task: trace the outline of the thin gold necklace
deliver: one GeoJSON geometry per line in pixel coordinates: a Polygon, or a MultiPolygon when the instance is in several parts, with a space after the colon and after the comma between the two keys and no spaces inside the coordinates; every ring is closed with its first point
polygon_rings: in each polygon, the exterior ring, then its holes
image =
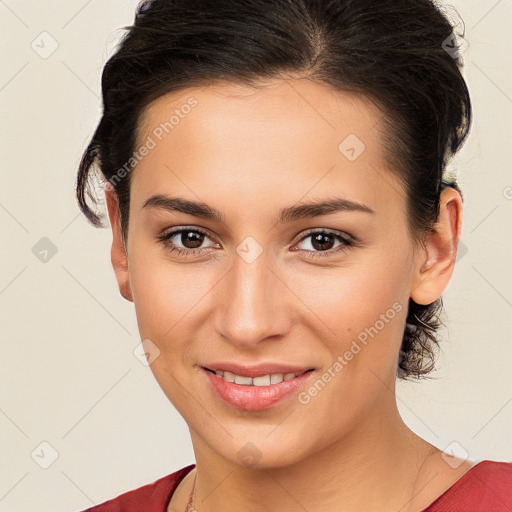
{"type": "Polygon", "coordinates": [[[187,505],[185,509],[185,512],[198,512],[193,508],[192,504],[193,496],[195,488],[196,481],[197,475],[197,469],[195,474],[193,486],[190,494],[189,497],[187,505]]]}
{"type": "MultiPolygon", "coordinates": [[[[197,512],[197,511],[193,506],[193,497],[195,489],[196,482],[197,476],[197,470],[196,468],[196,473],[194,479],[192,490],[191,490],[187,504],[184,512],[197,512]]],[[[420,468],[422,467],[426,460],[426,458],[421,465],[420,468]]],[[[435,448],[431,450],[435,452],[435,448]]],[[[419,469],[418,472],[419,474],[419,469]]]]}

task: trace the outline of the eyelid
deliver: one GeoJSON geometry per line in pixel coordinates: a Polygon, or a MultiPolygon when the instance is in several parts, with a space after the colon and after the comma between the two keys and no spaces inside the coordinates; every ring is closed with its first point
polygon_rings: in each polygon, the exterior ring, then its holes
{"type": "Polygon", "coordinates": [[[315,251],[303,249],[295,249],[294,252],[305,252],[306,258],[313,259],[321,259],[339,255],[348,251],[358,246],[356,239],[351,235],[347,233],[332,229],[322,228],[315,228],[308,231],[302,235],[299,241],[293,245],[297,245],[314,234],[322,234],[330,236],[341,242],[340,245],[325,251],[315,251]]]}
{"type": "MultiPolygon", "coordinates": [[[[328,257],[358,246],[357,240],[351,235],[345,232],[327,228],[312,228],[301,234],[301,238],[292,245],[296,245],[314,234],[323,234],[330,235],[341,241],[341,245],[335,248],[324,251],[314,251],[303,249],[295,249],[294,252],[305,252],[309,258],[328,257]]],[[[202,234],[219,245],[211,236],[207,230],[198,226],[182,226],[173,228],[167,232],[157,236],[157,240],[165,246],[167,251],[180,255],[193,257],[211,249],[213,247],[202,247],[191,249],[182,248],[174,244],[168,243],[170,239],[179,234],[188,231],[202,234]]]]}
{"type": "MultiPolygon", "coordinates": [[[[179,227],[170,228],[168,231],[163,231],[162,234],[156,236],[157,240],[164,242],[183,232],[196,232],[204,235],[216,243],[209,231],[203,228],[196,226],[181,226],[179,227]]],[[[188,252],[192,252],[194,249],[187,249],[188,252]]],[[[206,248],[199,248],[196,250],[201,250],[206,248]]]]}
{"type": "Polygon", "coordinates": [[[313,234],[321,233],[325,234],[334,235],[338,236],[344,239],[346,242],[355,243],[355,240],[353,236],[343,231],[339,231],[334,229],[322,228],[314,228],[305,232],[298,241],[300,242],[305,238],[313,234]]]}

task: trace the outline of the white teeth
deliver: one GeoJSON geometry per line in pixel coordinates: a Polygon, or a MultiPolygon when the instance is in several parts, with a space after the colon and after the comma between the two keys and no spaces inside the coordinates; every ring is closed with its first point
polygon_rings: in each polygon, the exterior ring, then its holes
{"type": "Polygon", "coordinates": [[[282,382],[284,379],[284,375],[282,374],[272,374],[271,377],[271,384],[276,384],[282,382]]]}
{"type": "Polygon", "coordinates": [[[253,381],[254,380],[250,377],[241,376],[235,375],[235,383],[241,385],[252,385],[253,381]]]}
{"type": "Polygon", "coordinates": [[[235,376],[233,373],[225,371],[222,377],[229,382],[235,382],[235,376]]]}
{"type": "Polygon", "coordinates": [[[255,377],[251,380],[253,380],[253,385],[256,386],[269,386],[271,383],[271,376],[269,375],[264,375],[266,376],[255,377]]]}
{"type": "Polygon", "coordinates": [[[290,380],[302,374],[303,373],[288,373],[284,374],[282,373],[270,374],[253,378],[245,376],[239,376],[227,371],[216,370],[215,374],[229,382],[238,384],[239,385],[268,386],[290,380]]]}

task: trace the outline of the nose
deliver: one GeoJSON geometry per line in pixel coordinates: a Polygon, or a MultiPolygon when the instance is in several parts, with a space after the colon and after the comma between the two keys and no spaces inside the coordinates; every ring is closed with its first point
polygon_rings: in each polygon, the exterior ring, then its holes
{"type": "Polygon", "coordinates": [[[237,254],[234,258],[233,266],[222,281],[222,285],[217,287],[215,300],[214,325],[216,332],[229,342],[241,348],[247,348],[256,347],[261,341],[286,335],[292,325],[291,308],[291,294],[287,289],[274,266],[264,251],[255,261],[249,262],[237,254]]]}

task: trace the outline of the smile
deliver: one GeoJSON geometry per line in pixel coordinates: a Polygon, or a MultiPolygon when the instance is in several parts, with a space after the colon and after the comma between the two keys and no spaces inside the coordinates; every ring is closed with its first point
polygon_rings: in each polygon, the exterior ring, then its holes
{"type": "Polygon", "coordinates": [[[254,377],[237,375],[228,371],[213,370],[207,369],[207,370],[228,382],[246,386],[258,386],[258,387],[275,385],[285,381],[291,380],[307,372],[289,373],[275,373],[254,377]]]}
{"type": "Polygon", "coordinates": [[[263,411],[286,401],[290,401],[313,377],[316,372],[312,369],[305,370],[297,368],[292,368],[300,371],[277,372],[270,369],[245,369],[239,367],[239,373],[246,373],[246,375],[240,375],[227,370],[218,370],[202,367],[202,372],[206,379],[211,391],[223,401],[232,407],[248,411],[263,411]]]}

